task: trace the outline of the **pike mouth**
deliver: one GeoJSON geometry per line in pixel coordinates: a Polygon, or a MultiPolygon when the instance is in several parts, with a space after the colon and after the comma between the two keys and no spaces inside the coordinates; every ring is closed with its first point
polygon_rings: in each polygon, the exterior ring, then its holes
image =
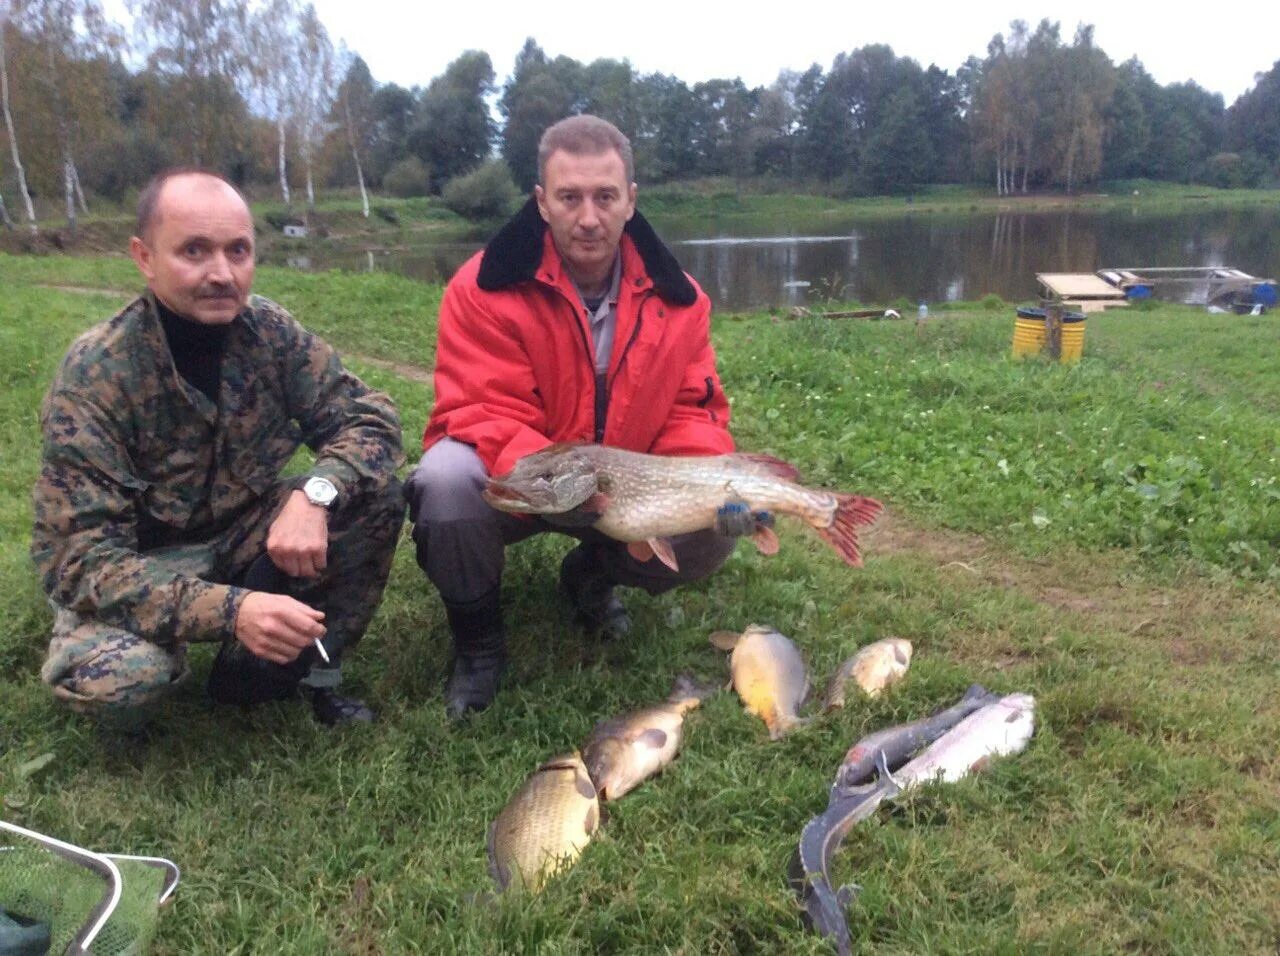
{"type": "Polygon", "coordinates": [[[521,492],[507,485],[491,480],[482,493],[482,497],[489,503],[507,502],[530,503],[530,498],[521,492]]]}

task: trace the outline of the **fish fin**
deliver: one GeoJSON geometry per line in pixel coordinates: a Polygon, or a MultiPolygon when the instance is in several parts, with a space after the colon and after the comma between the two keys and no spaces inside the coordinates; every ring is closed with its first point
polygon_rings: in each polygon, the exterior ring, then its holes
{"type": "Polygon", "coordinates": [[[581,504],[575,510],[585,513],[601,515],[606,511],[610,503],[610,499],[607,495],[597,491],[581,504]]]}
{"type": "Polygon", "coordinates": [[[668,738],[668,734],[663,730],[656,728],[649,728],[637,736],[633,742],[633,746],[640,746],[653,749],[660,749],[666,745],[668,738]]]}
{"type": "Polygon", "coordinates": [[[851,883],[840,887],[836,892],[836,898],[839,904],[843,907],[848,907],[862,890],[860,885],[851,883]]]}
{"type": "Polygon", "coordinates": [[[490,825],[487,836],[488,872],[502,892],[510,886],[510,872],[498,862],[496,852],[496,832],[497,822],[490,825]]]}
{"type": "Polygon", "coordinates": [[[872,524],[883,510],[883,505],[875,499],[853,494],[836,493],[838,504],[831,523],[828,527],[816,529],[817,533],[837,551],[846,564],[855,567],[863,565],[858,540],[858,527],[872,524]]]}
{"type": "Polygon", "coordinates": [[[674,572],[679,572],[679,567],[670,540],[665,538],[651,538],[646,542],[653,553],[662,563],[674,572]]]}
{"type": "Polygon", "coordinates": [[[742,635],[738,632],[723,630],[719,630],[712,632],[709,636],[709,640],[712,645],[723,651],[732,651],[740,639],[742,635]]]}
{"type": "Polygon", "coordinates": [[[649,561],[654,555],[654,552],[647,541],[639,541],[635,542],[629,542],[626,546],[627,553],[635,560],[641,563],[649,561]]]}
{"type": "Polygon", "coordinates": [[[759,552],[764,555],[772,555],[777,553],[779,549],[779,539],[776,533],[772,528],[761,526],[752,534],[752,540],[759,552]]]}
{"type": "Polygon", "coordinates": [[[789,462],[770,455],[758,453],[736,453],[732,457],[765,467],[772,476],[788,481],[797,482],[801,481],[798,469],[789,462]]]}

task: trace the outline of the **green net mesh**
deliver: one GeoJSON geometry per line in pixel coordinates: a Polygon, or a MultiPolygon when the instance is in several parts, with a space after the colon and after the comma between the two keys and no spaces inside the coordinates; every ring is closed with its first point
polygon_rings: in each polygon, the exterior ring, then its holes
{"type": "MultiPolygon", "coordinates": [[[[63,857],[39,841],[0,829],[0,908],[13,916],[50,925],[51,933],[50,954],[63,954],[110,891],[110,883],[95,871],[63,857]]],[[[145,953],[150,946],[158,919],[158,906],[165,879],[164,871],[144,862],[113,858],[123,880],[120,901],[88,950],[96,956],[120,956],[145,953]]]]}

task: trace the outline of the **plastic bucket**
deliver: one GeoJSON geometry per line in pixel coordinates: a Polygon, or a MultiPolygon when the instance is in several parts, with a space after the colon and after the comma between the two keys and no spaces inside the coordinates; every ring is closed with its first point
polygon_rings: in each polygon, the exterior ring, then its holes
{"type": "MultiPolygon", "coordinates": [[[[1046,340],[1045,324],[1046,312],[1042,308],[1018,307],[1012,344],[1012,357],[1019,358],[1041,354],[1044,349],[1046,340]]],[[[1060,361],[1066,363],[1079,361],[1082,356],[1086,323],[1085,316],[1082,312],[1063,311],[1062,318],[1060,361]]]]}

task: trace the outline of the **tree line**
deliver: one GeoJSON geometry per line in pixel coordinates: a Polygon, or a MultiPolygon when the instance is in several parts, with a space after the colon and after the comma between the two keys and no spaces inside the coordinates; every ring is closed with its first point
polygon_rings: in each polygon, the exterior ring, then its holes
{"type": "Polygon", "coordinates": [[[872,44],[838,55],[828,69],[783,70],[769,86],[749,87],[737,78],[688,83],[673,75],[637,72],[626,59],[577,60],[547,54],[531,37],[500,86],[488,53],[467,50],[422,87],[377,82],[363,58],[332,40],[312,5],[296,0],[128,0],[132,30],[111,21],[98,0],[0,0],[0,220],[36,224],[34,200],[57,203],[72,227],[94,196],[120,202],[159,168],[177,164],[204,164],[259,192],[268,187],[292,208],[298,186],[313,207],[317,188],[358,188],[368,216],[370,188],[403,196],[479,192],[505,201],[534,184],[537,137],[548,124],[570,113],[592,112],[611,120],[632,139],[639,181],[656,184],[711,176],[845,196],[905,193],[936,183],[977,183],[1006,195],[1048,189],[1075,191],[1104,180],[1143,178],[1234,187],[1280,182],[1280,60],[1231,106],[1193,82],[1159,85],[1136,58],[1114,65],[1084,25],[1066,42],[1056,22],[1014,23],[952,74],[872,44]]]}

